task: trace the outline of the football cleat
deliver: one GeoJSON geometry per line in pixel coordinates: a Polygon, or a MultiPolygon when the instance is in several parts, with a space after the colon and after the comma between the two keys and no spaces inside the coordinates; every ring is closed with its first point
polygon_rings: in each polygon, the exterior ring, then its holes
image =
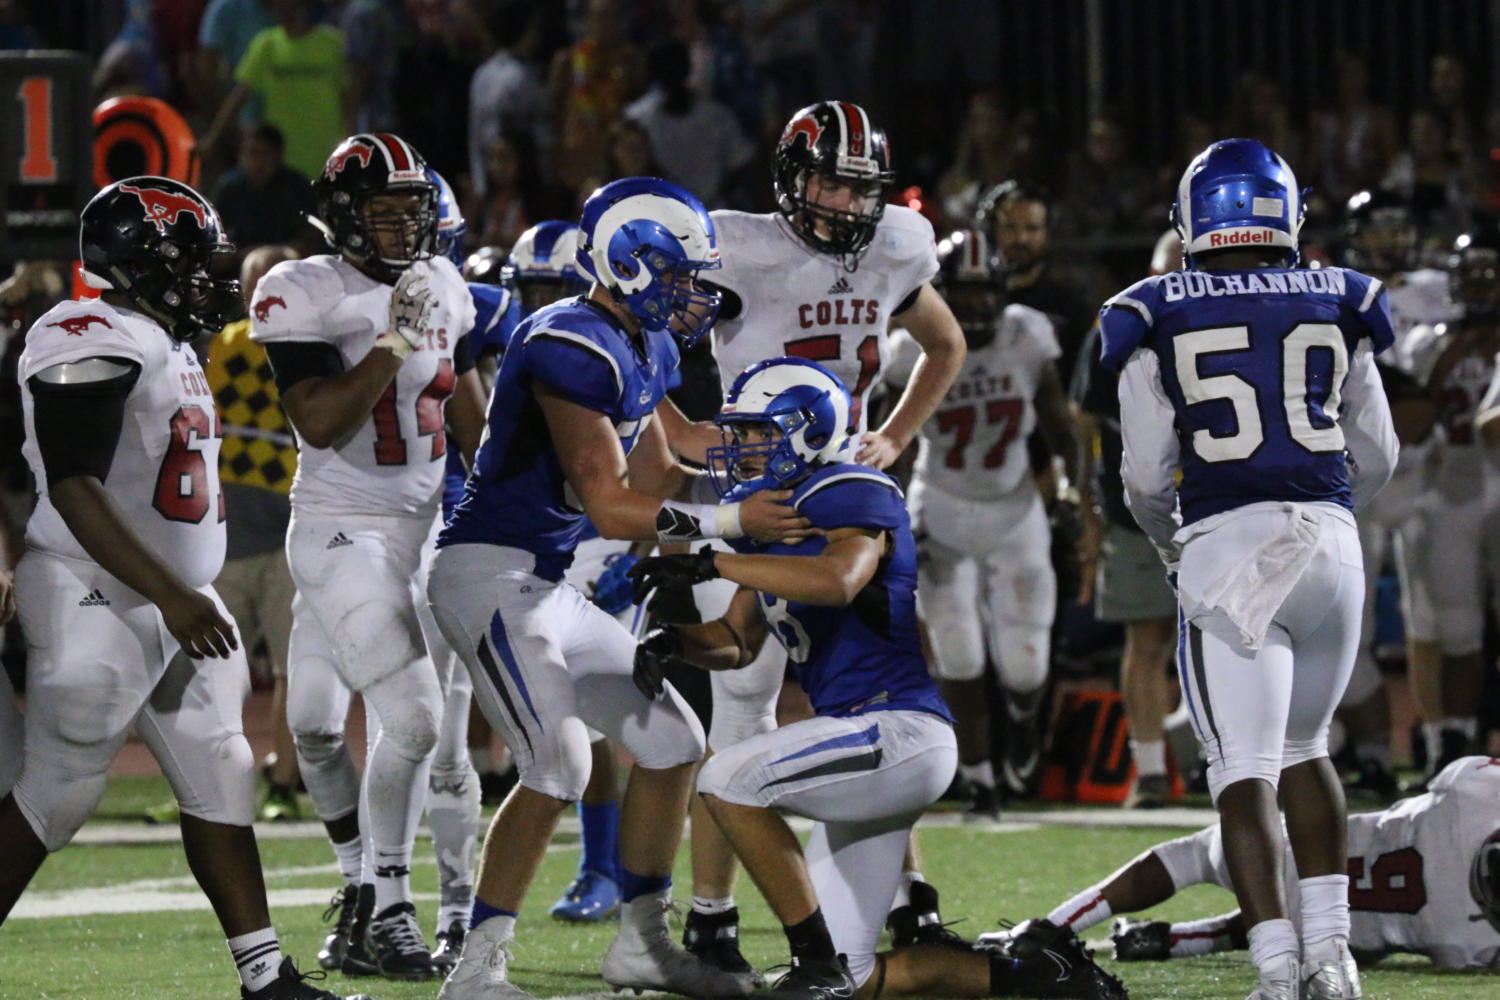
{"type": "Polygon", "coordinates": [[[301,819],[301,810],[294,791],[284,786],[270,785],[267,790],[259,811],[259,819],[264,822],[290,822],[301,819]]]}
{"type": "Polygon", "coordinates": [[[757,990],[764,985],[764,981],[743,956],[739,947],[739,915],[736,907],[720,913],[706,914],[690,909],[685,924],[683,945],[687,951],[703,961],[728,973],[753,977],[757,990]]]}
{"type": "Polygon", "coordinates": [[[376,958],[379,972],[383,977],[402,980],[419,981],[436,978],[438,974],[417,922],[415,907],[409,902],[402,902],[386,908],[370,923],[369,938],[371,949],[376,958]]]}
{"type": "Polygon", "coordinates": [[[1344,938],[1336,938],[1326,944],[1315,946],[1312,950],[1318,953],[1317,958],[1306,958],[1301,964],[1302,1000],[1360,1000],[1362,993],[1357,965],[1344,938]]]}
{"type": "Polygon", "coordinates": [[[354,922],[358,903],[359,887],[352,883],[346,885],[335,893],[322,918],[325,923],[333,920],[333,925],[325,938],[317,957],[320,967],[327,970],[341,969],[354,922]]]}
{"type": "Polygon", "coordinates": [[[992,969],[1008,960],[1011,965],[998,978],[1006,996],[1078,998],[1082,1000],[1127,1000],[1128,994],[1122,982],[1105,971],[1094,962],[1082,942],[1070,928],[1056,926],[1046,919],[1027,920],[1012,929],[1009,943],[992,961],[992,969]]]}
{"type": "Polygon", "coordinates": [[[359,885],[354,915],[349,924],[349,932],[345,944],[340,968],[343,974],[349,976],[367,976],[379,974],[378,961],[369,942],[369,930],[373,914],[374,902],[374,885],[359,885]]]}
{"type": "Polygon", "coordinates": [[[799,963],[794,957],[788,970],[764,996],[764,1000],[850,1000],[857,990],[848,969],[845,957],[841,955],[832,961],[799,963]]]}
{"type": "Polygon", "coordinates": [[[1165,774],[1138,775],[1124,804],[1126,809],[1164,809],[1169,803],[1171,795],[1171,779],[1165,774]]]}
{"type": "Polygon", "coordinates": [[[650,989],[682,994],[693,997],[746,997],[755,991],[755,976],[725,972],[689,953],[672,941],[668,920],[672,905],[665,890],[640,896],[622,905],[620,929],[602,961],[601,975],[614,989],[630,989],[638,993],[650,989]]]}
{"type": "Polygon", "coordinates": [[[446,930],[440,930],[435,934],[436,946],[431,955],[432,962],[441,974],[447,974],[458,963],[467,931],[467,926],[462,920],[455,920],[449,924],[446,930]]]}
{"type": "Polygon", "coordinates": [[[466,935],[459,960],[447,977],[436,1000],[535,1000],[532,996],[508,980],[508,964],[512,957],[510,947],[513,937],[501,937],[497,925],[500,921],[491,919],[473,928],[466,935]]]}
{"type": "Polygon", "coordinates": [[[1111,932],[1114,959],[1118,961],[1165,961],[1171,957],[1171,924],[1164,921],[1139,921],[1126,917],[1119,917],[1114,921],[1111,932]]]}
{"type": "Polygon", "coordinates": [[[326,977],[324,972],[300,973],[289,956],[281,962],[277,979],[259,990],[252,992],[241,986],[241,1000],[371,1000],[367,995],[359,994],[344,998],[309,984],[309,980],[321,980],[326,977]]]}
{"type": "Polygon", "coordinates": [[[975,783],[970,786],[970,793],[963,817],[965,821],[983,822],[998,820],[1000,812],[1000,803],[998,791],[992,786],[975,783]]]}
{"type": "Polygon", "coordinates": [[[597,871],[583,870],[548,912],[553,918],[569,922],[598,922],[618,917],[621,898],[619,886],[613,879],[597,871]]]}
{"type": "Polygon", "coordinates": [[[1010,695],[1006,695],[1007,725],[1005,733],[1005,754],[1001,764],[1001,774],[1006,791],[1011,796],[1025,798],[1033,796],[1040,773],[1042,745],[1040,726],[1040,697],[1029,698],[1029,705],[1010,695]]]}
{"type": "Polygon", "coordinates": [[[1299,1000],[1308,995],[1301,992],[1299,960],[1294,956],[1288,956],[1277,976],[1271,978],[1261,977],[1254,992],[1246,1000],[1299,1000]]]}
{"type": "Polygon", "coordinates": [[[920,944],[937,945],[965,951],[974,951],[974,946],[943,923],[939,909],[939,894],[936,888],[925,882],[913,881],[909,890],[909,904],[891,910],[885,924],[890,933],[893,949],[920,944]]]}

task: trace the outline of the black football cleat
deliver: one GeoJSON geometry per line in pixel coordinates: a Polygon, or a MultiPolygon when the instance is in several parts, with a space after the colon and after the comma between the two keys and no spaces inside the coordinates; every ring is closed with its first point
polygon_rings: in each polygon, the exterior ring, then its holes
{"type": "Polygon", "coordinates": [[[690,909],[684,927],[683,946],[688,952],[707,964],[733,975],[750,975],[757,990],[765,985],[764,979],[742,955],[739,945],[739,915],[736,907],[720,913],[706,914],[690,909]]]}
{"type": "Polygon", "coordinates": [[[358,889],[355,910],[344,946],[340,968],[344,975],[353,977],[378,975],[380,971],[378,962],[369,940],[369,931],[373,916],[374,900],[374,885],[360,885],[358,889]]]}
{"type": "Polygon", "coordinates": [[[963,820],[971,822],[982,822],[998,820],[1000,813],[1000,798],[996,788],[989,786],[975,783],[970,786],[970,796],[963,815],[963,820]]]}
{"type": "Polygon", "coordinates": [[[341,969],[357,911],[359,887],[351,882],[336,892],[322,918],[324,922],[334,921],[316,957],[321,969],[332,971],[341,969]]]}
{"type": "Polygon", "coordinates": [[[800,963],[794,958],[788,971],[758,1000],[852,1000],[857,990],[848,969],[844,955],[830,961],[800,963]]]}
{"type": "Polygon", "coordinates": [[[886,926],[890,933],[893,948],[907,947],[919,944],[936,945],[964,951],[974,951],[974,945],[944,925],[939,908],[939,895],[937,889],[926,882],[912,882],[909,891],[910,904],[891,910],[887,917],[886,926]]]}
{"type": "Polygon", "coordinates": [[[1014,928],[1008,948],[992,958],[992,978],[1003,991],[1000,995],[1045,998],[1075,998],[1079,1000],[1127,1000],[1128,993],[1121,981],[1106,972],[1095,963],[1076,934],[1070,928],[1059,927],[1044,919],[1026,921],[1014,928]]]}
{"type": "Polygon", "coordinates": [[[389,906],[371,921],[368,938],[371,950],[376,958],[379,973],[383,978],[411,981],[423,981],[437,978],[438,973],[419,927],[414,906],[409,901],[389,906]]]}
{"type": "Polygon", "coordinates": [[[1042,737],[1040,725],[1041,692],[1020,698],[1007,694],[1005,699],[1007,710],[1007,723],[1005,733],[1005,754],[1001,763],[1001,776],[1007,795],[1016,798],[1029,798],[1034,796],[1041,772],[1042,754],[1042,737]]]}
{"type": "Polygon", "coordinates": [[[432,964],[444,975],[456,965],[460,956],[467,931],[467,926],[463,921],[455,920],[444,930],[438,931],[435,937],[436,946],[431,955],[432,964]]]}
{"type": "Polygon", "coordinates": [[[1111,932],[1114,959],[1118,961],[1165,961],[1171,958],[1171,925],[1164,921],[1139,921],[1126,917],[1119,917],[1114,921],[1111,932]]]}
{"type": "Polygon", "coordinates": [[[252,992],[241,986],[241,1000],[371,1000],[366,994],[359,994],[344,998],[310,984],[309,980],[323,980],[326,973],[318,972],[303,974],[298,971],[290,957],[285,957],[281,963],[277,979],[259,990],[252,992]]]}

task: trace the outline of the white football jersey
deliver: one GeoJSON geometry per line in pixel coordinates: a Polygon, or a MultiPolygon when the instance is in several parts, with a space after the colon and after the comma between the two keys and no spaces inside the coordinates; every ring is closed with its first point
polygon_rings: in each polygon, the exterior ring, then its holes
{"type": "Polygon", "coordinates": [[[216,578],[223,563],[225,548],[225,508],[218,470],[221,428],[212,393],[192,347],[174,342],[157,323],[144,314],[95,300],[61,302],[37,320],[28,334],[18,367],[26,435],[23,451],[41,493],[26,530],[28,547],[68,558],[92,562],[49,499],[45,469],[36,439],[34,400],[27,380],[51,366],[98,357],[122,358],[140,365],[140,376],[126,399],[125,417],[105,486],[130,528],[191,587],[207,586],[216,578]]]}
{"type": "MultiPolygon", "coordinates": [[[[445,404],[456,384],[454,349],[474,325],[475,309],[468,289],[457,269],[446,258],[436,257],[411,265],[431,272],[432,287],[440,294],[424,339],[406,360],[372,412],[354,434],[331,448],[316,448],[299,439],[300,459],[290,494],[294,509],[321,513],[406,514],[433,516],[446,466],[445,404]]],[[[392,286],[374,280],[338,256],[322,255],[277,264],[260,280],[251,308],[252,339],[262,343],[323,342],[337,347],[347,370],[364,358],[387,328],[392,286]]]]}
{"type": "MultiPolygon", "coordinates": [[[[933,415],[921,429],[913,478],[950,495],[973,501],[999,500],[1032,483],[1026,442],[1036,425],[1035,399],[1044,371],[1062,354],[1052,322],[1043,312],[1011,303],[996,322],[996,335],[987,346],[969,349],[963,367],[933,415]]],[[[908,380],[921,350],[904,331],[895,337],[887,379],[898,386],[908,380]]]]}
{"type": "Polygon", "coordinates": [[[721,211],[711,212],[722,253],[722,268],[706,277],[737,295],[742,307],[734,319],[719,319],[712,331],[712,346],[725,391],[744,368],[769,358],[791,355],[817,361],[837,374],[853,396],[851,423],[861,433],[867,428],[866,409],[870,393],[890,354],[888,327],[894,309],[935,276],[938,267],[932,225],[918,213],[902,206],[887,206],[870,246],[851,273],[836,256],[815,251],[802,241],[781,215],[721,211]]]}
{"type": "Polygon", "coordinates": [[[1351,944],[1356,951],[1405,951],[1426,954],[1443,967],[1492,966],[1500,956],[1500,933],[1481,917],[1469,890],[1470,865],[1479,846],[1500,827],[1500,758],[1466,757],[1452,763],[1432,782],[1428,793],[1403,800],[1383,811],[1349,816],[1351,944]]]}

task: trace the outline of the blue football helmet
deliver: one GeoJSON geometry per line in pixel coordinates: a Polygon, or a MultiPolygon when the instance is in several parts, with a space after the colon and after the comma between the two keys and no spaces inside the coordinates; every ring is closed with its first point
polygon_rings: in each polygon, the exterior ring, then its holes
{"type": "Polygon", "coordinates": [[[463,239],[467,232],[467,225],[451,186],[436,170],[429,166],[424,169],[428,179],[438,190],[437,208],[438,214],[435,242],[436,253],[446,257],[462,270],[464,264],[463,239]]]}
{"type": "Polygon", "coordinates": [[[722,498],[738,501],[759,490],[787,488],[804,478],[817,466],[832,461],[849,444],[851,397],[838,376],[814,361],[781,356],[752,365],[737,376],[715,421],[721,432],[723,443],[707,450],[707,465],[722,498]],[[773,424],[780,432],[763,441],[747,440],[750,429],[762,429],[773,424]],[[747,459],[765,457],[764,469],[755,475],[741,467],[747,459]]]}
{"type": "Polygon", "coordinates": [[[1287,266],[1295,266],[1298,259],[1298,236],[1306,208],[1291,167],[1278,155],[1257,140],[1236,138],[1214,142],[1194,159],[1181,176],[1171,219],[1181,238],[1188,268],[1196,267],[1195,255],[1206,251],[1264,246],[1284,249],[1287,266]]]}
{"type": "Polygon", "coordinates": [[[577,261],[579,227],[574,223],[562,220],[550,220],[536,224],[521,235],[511,249],[504,271],[503,284],[520,298],[522,311],[526,315],[557,300],[587,292],[589,280],[580,272],[577,261]]]}
{"type": "Polygon", "coordinates": [[[684,188],[659,178],[633,177],[614,181],[594,191],[583,206],[577,262],[589,277],[611,291],[617,300],[648,330],[672,329],[685,346],[693,343],[713,325],[722,297],[697,283],[698,272],[721,267],[714,224],[698,199],[684,188]]]}

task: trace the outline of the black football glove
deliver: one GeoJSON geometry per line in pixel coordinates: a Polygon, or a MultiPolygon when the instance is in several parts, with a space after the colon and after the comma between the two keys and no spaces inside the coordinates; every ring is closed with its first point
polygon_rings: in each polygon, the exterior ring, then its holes
{"type": "Polygon", "coordinates": [[[672,627],[658,627],[650,630],[639,642],[634,656],[633,681],[644,696],[653,700],[664,692],[664,669],[668,661],[680,659],[682,648],[681,638],[672,627]]]}
{"type": "Polygon", "coordinates": [[[642,603],[652,591],[690,588],[697,584],[718,578],[720,574],[714,564],[714,550],[706,545],[696,553],[655,556],[644,558],[631,567],[627,575],[634,583],[634,599],[637,604],[642,603]]]}

